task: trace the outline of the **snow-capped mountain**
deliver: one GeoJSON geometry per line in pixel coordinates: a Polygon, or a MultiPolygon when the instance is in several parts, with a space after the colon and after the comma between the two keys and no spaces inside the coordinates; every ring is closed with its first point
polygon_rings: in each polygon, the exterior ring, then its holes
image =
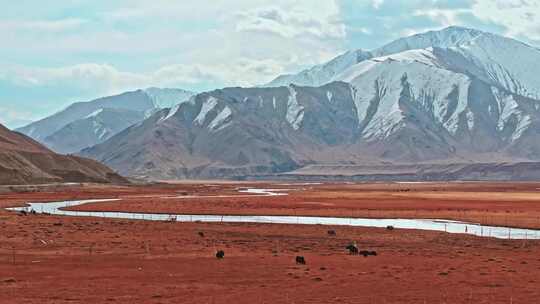
{"type": "MultiPolygon", "coordinates": [[[[442,128],[450,137],[463,144],[467,144],[475,152],[494,151],[508,145],[512,145],[530,132],[538,132],[539,102],[534,96],[532,83],[527,76],[514,78],[510,82],[499,83],[495,80],[498,74],[488,73],[472,73],[480,71],[471,64],[466,64],[453,53],[456,50],[430,49],[408,51],[394,55],[372,59],[352,66],[335,78],[350,83],[359,93],[355,99],[362,124],[361,135],[367,141],[382,140],[401,129],[409,117],[408,108],[415,108],[424,118],[423,124],[442,128]]],[[[540,156],[537,151],[518,151],[520,155],[533,155],[540,156]]]]}
{"type": "Polygon", "coordinates": [[[191,98],[195,93],[187,90],[172,88],[160,88],[152,87],[144,90],[144,92],[150,97],[153,102],[155,109],[161,109],[174,107],[174,106],[191,98]]]}
{"type": "MultiPolygon", "coordinates": [[[[102,144],[83,150],[82,154],[102,161],[127,174],[140,177],[179,178],[200,177],[223,177],[253,173],[266,173],[290,170],[324,156],[328,147],[337,147],[355,142],[355,129],[358,124],[350,85],[343,83],[332,83],[319,88],[293,86],[274,88],[229,88],[200,94],[174,108],[162,110],[143,122],[121,132],[102,144]]],[[[341,154],[336,152],[331,158],[341,154]]]]}
{"type": "Polygon", "coordinates": [[[366,52],[362,50],[356,50],[347,52],[322,65],[318,65],[294,75],[281,75],[265,86],[269,87],[286,86],[290,84],[294,84],[304,86],[320,86],[330,82],[339,74],[351,66],[364,60],[372,58],[373,56],[370,52],[366,52]]]}
{"type": "Polygon", "coordinates": [[[144,90],[139,90],[101,98],[92,101],[75,103],[55,114],[16,130],[46,145],[54,151],[62,153],[70,153],[77,152],[82,149],[102,142],[118,132],[133,124],[141,121],[161,109],[188,100],[194,93],[179,89],[170,89],[151,88],[144,90]]]}
{"type": "Polygon", "coordinates": [[[516,40],[477,30],[459,27],[450,27],[439,31],[432,31],[399,39],[380,48],[370,51],[357,50],[345,53],[326,63],[301,72],[297,74],[280,76],[266,86],[277,86],[291,84],[317,86],[334,81],[341,80],[340,74],[357,64],[371,59],[378,61],[377,58],[402,53],[407,51],[431,49],[431,52],[437,53],[442,65],[446,68],[461,73],[470,74],[483,80],[494,86],[499,86],[511,92],[527,97],[540,99],[540,78],[535,75],[535,71],[540,67],[540,50],[516,40]]]}
{"type": "Polygon", "coordinates": [[[51,135],[47,136],[44,140],[47,146],[52,147],[57,153],[70,153],[77,152],[85,148],[93,146],[99,143],[103,142],[124,129],[145,119],[146,115],[142,112],[123,109],[101,108],[83,118],[70,123],[65,126],[51,135]]]}
{"type": "Polygon", "coordinates": [[[355,64],[372,58],[385,56],[410,50],[431,48],[448,48],[469,42],[485,33],[476,30],[458,27],[450,27],[440,31],[432,31],[399,39],[377,49],[369,51],[358,49],[360,50],[349,51],[337,57],[326,63],[312,67],[297,74],[289,75],[282,75],[278,77],[265,86],[282,86],[292,84],[311,86],[319,86],[334,81],[336,76],[355,64]]]}
{"type": "MultiPolygon", "coordinates": [[[[407,125],[407,108],[418,108],[432,125],[444,129],[444,135],[464,144],[468,141],[475,152],[490,151],[521,141],[520,137],[538,132],[538,115],[540,87],[540,78],[535,76],[534,71],[540,69],[540,50],[512,39],[475,30],[457,27],[452,27],[439,31],[433,31],[399,39],[369,53],[371,57],[349,65],[327,80],[349,82],[358,93],[355,100],[361,125],[359,132],[365,141],[370,142],[383,140],[407,125]]],[[[324,76],[336,71],[332,62],[345,57],[341,56],[326,64],[310,69],[324,76]]],[[[524,151],[516,150],[517,155],[539,156],[538,149],[524,151]]],[[[288,80],[305,83],[305,71],[288,80]]]]}
{"type": "Polygon", "coordinates": [[[314,86],[289,85],[259,88],[231,88],[199,94],[182,104],[159,112],[143,122],[127,129],[101,144],[83,151],[83,155],[97,159],[128,175],[165,178],[237,176],[285,171],[309,164],[337,163],[346,165],[357,164],[461,163],[495,161],[540,161],[540,79],[532,72],[540,69],[540,50],[515,40],[475,30],[453,27],[441,31],[429,32],[401,39],[370,52],[358,51],[349,52],[329,62],[293,76],[281,76],[275,83],[290,81],[314,86]]]}

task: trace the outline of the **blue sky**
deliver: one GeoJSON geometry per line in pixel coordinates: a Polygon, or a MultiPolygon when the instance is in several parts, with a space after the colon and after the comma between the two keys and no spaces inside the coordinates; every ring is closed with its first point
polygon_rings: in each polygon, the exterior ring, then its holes
{"type": "Polygon", "coordinates": [[[269,81],[280,73],[295,72],[301,69],[327,60],[348,49],[373,49],[399,37],[453,25],[467,26],[516,38],[533,45],[540,45],[540,0],[327,0],[323,1],[303,0],[204,0],[192,1],[152,0],[120,0],[112,1],[90,0],[52,1],[18,0],[4,1],[0,15],[0,123],[13,128],[51,114],[74,102],[151,86],[176,87],[200,91],[227,86],[251,86],[269,81]]]}

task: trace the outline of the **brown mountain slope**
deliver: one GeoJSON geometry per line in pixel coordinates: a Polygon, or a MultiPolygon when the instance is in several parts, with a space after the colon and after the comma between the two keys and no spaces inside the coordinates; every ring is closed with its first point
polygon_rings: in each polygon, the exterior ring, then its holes
{"type": "Polygon", "coordinates": [[[95,161],[79,157],[59,155],[49,150],[35,141],[26,136],[19,133],[12,132],[0,124],[0,184],[8,185],[23,184],[31,184],[61,182],[88,182],[109,183],[113,182],[117,183],[126,182],[126,180],[107,167],[95,161]]]}

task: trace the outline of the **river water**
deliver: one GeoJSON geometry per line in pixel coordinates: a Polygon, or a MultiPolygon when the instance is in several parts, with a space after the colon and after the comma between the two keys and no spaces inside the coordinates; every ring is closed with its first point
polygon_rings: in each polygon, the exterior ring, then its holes
{"type": "MultiPolygon", "coordinates": [[[[439,219],[382,219],[360,218],[328,217],[296,216],[270,216],[260,215],[256,216],[246,215],[196,215],[174,214],[144,213],[111,212],[75,211],[62,210],[66,208],[91,203],[118,201],[118,199],[101,199],[97,200],[76,200],[44,203],[32,202],[25,207],[7,208],[11,211],[33,210],[39,213],[44,213],[53,215],[87,217],[93,217],[140,220],[187,222],[213,222],[236,223],[260,223],[283,224],[316,225],[370,227],[384,228],[391,225],[396,229],[414,229],[466,234],[503,239],[540,239],[540,230],[511,228],[510,227],[488,226],[472,223],[439,219]]],[[[251,188],[238,191],[257,196],[265,196],[288,195],[284,192],[292,189],[263,189],[251,188]]]]}

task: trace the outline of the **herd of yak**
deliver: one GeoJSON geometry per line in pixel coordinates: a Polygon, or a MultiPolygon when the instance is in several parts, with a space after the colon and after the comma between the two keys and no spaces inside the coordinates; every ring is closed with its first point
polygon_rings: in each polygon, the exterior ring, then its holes
{"type": "MultiPolygon", "coordinates": [[[[356,244],[352,243],[345,247],[345,248],[349,253],[351,255],[361,255],[365,257],[372,256],[377,256],[377,252],[375,251],[364,250],[360,250],[356,244]]],[[[306,260],[304,256],[296,256],[296,264],[302,265],[306,265],[306,260]]],[[[216,252],[216,258],[219,259],[223,259],[226,253],[222,250],[220,250],[216,252]]],[[[333,230],[328,230],[328,235],[332,236],[336,236],[337,235],[335,231],[333,230]]],[[[387,226],[387,230],[394,230],[394,226],[387,226]]],[[[205,235],[200,232],[199,233],[200,237],[205,235]]]]}
{"type": "MultiPolygon", "coordinates": [[[[377,252],[375,251],[364,250],[360,250],[355,243],[352,243],[344,248],[349,252],[350,255],[361,255],[365,257],[372,256],[377,256],[377,252]]],[[[296,264],[305,265],[306,261],[305,257],[301,256],[296,256],[296,264]]],[[[222,250],[218,250],[215,255],[217,259],[223,259],[225,256],[225,252],[222,250]]],[[[37,214],[35,210],[32,210],[28,212],[22,209],[19,214],[25,216],[29,214],[33,215],[37,214]]],[[[335,230],[328,230],[327,234],[330,236],[336,236],[337,234],[335,230]]],[[[387,230],[394,230],[394,226],[386,226],[387,230]]],[[[201,238],[205,236],[203,232],[198,232],[198,234],[201,238]]]]}

